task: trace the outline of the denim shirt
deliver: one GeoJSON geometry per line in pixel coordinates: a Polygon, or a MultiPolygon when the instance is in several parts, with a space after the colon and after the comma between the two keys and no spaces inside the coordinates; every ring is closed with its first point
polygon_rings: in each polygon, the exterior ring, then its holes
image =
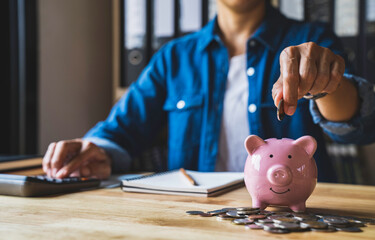
{"type": "MultiPolygon", "coordinates": [[[[198,32],[186,36],[172,41],[161,48],[153,57],[136,82],[131,85],[128,92],[118,101],[105,121],[99,123],[84,136],[105,149],[112,156],[114,172],[126,171],[131,159],[150,146],[162,128],[168,126],[168,169],[183,168],[202,171],[214,171],[217,158],[224,96],[228,71],[229,59],[228,51],[218,35],[218,27],[216,17],[198,32]]],[[[362,101],[361,111],[349,122],[341,123],[333,123],[325,120],[320,114],[313,100],[300,99],[294,116],[287,116],[281,123],[277,119],[271,92],[273,85],[280,75],[279,56],[282,50],[286,47],[312,41],[319,45],[330,49],[337,54],[343,55],[342,48],[337,38],[325,25],[297,22],[286,18],[273,8],[268,8],[265,18],[260,26],[247,42],[247,74],[249,83],[248,118],[251,134],[257,135],[264,139],[271,138],[289,138],[296,139],[304,135],[311,135],[318,141],[318,147],[314,156],[318,167],[318,180],[328,182],[336,181],[332,165],[326,151],[322,128],[335,141],[346,143],[367,143],[375,140],[375,99],[372,85],[357,77],[344,75],[353,81],[360,90],[362,101]]]]}

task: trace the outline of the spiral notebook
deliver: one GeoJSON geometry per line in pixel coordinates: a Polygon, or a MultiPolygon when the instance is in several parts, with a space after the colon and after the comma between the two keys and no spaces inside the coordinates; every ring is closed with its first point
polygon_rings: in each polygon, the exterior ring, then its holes
{"type": "Polygon", "coordinates": [[[200,196],[207,197],[216,196],[240,187],[244,185],[243,179],[245,175],[241,172],[201,172],[186,170],[186,171],[198,184],[198,186],[194,186],[188,182],[181,172],[177,170],[172,170],[174,171],[163,172],[131,179],[122,180],[122,190],[126,192],[152,193],[157,194],[183,195],[190,196],[200,196]]]}

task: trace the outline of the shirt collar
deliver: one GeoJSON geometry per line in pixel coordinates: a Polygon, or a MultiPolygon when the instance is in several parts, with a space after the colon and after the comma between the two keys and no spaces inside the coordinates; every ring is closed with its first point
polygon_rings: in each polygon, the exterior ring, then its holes
{"type": "MultiPolygon", "coordinates": [[[[285,26],[286,18],[277,10],[268,4],[266,6],[266,13],[265,17],[263,21],[259,27],[250,39],[255,39],[271,50],[276,51],[277,47],[281,40],[282,32],[285,26]]],[[[218,34],[219,30],[217,19],[216,15],[200,32],[200,40],[198,46],[198,50],[203,50],[209,46],[213,42],[222,42],[218,34]]]]}
{"type": "Polygon", "coordinates": [[[199,50],[203,50],[207,48],[212,42],[221,42],[221,40],[218,34],[219,28],[218,30],[217,18],[217,14],[205,27],[204,26],[200,32],[199,31],[200,36],[199,40],[198,47],[199,50]]]}

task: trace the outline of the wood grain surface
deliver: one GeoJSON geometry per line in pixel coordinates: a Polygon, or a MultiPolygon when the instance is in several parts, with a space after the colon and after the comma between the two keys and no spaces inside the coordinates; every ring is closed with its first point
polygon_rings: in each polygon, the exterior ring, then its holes
{"type": "MultiPolygon", "coordinates": [[[[375,225],[369,225],[363,228],[361,233],[353,233],[341,232],[325,233],[307,232],[276,235],[260,230],[251,230],[226,222],[217,221],[215,217],[203,217],[186,215],[185,210],[200,210],[207,211],[225,207],[251,206],[251,199],[245,188],[242,188],[220,196],[208,198],[130,193],[124,193],[117,187],[116,189],[102,189],[57,196],[34,198],[25,198],[5,196],[0,196],[0,239],[7,239],[216,239],[272,239],[276,238],[287,239],[375,239],[375,225]]],[[[375,187],[319,183],[307,203],[308,211],[365,217],[375,217],[375,187]]],[[[267,210],[276,210],[271,207],[267,210]]]]}

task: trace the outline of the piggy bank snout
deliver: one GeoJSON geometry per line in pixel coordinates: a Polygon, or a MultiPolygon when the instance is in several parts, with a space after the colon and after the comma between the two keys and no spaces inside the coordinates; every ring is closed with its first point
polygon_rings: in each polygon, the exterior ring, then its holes
{"type": "Polygon", "coordinates": [[[283,165],[275,165],[271,167],[270,167],[268,171],[267,172],[267,178],[270,183],[277,186],[285,186],[291,183],[293,177],[292,174],[291,170],[287,166],[283,165]]]}

